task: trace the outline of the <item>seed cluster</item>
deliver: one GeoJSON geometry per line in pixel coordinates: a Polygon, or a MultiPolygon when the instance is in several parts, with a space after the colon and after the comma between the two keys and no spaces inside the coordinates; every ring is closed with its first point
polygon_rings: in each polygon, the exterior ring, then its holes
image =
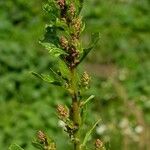
{"type": "Polygon", "coordinates": [[[74,31],[74,35],[78,40],[80,33],[82,23],[81,18],[76,18],[72,20],[71,24],[74,31]]]}
{"type": "Polygon", "coordinates": [[[42,131],[38,131],[38,132],[37,136],[40,142],[45,143],[47,141],[47,137],[46,136],[42,131]]]}
{"type": "Polygon", "coordinates": [[[90,80],[91,80],[90,76],[86,73],[88,72],[84,72],[81,79],[81,83],[83,87],[88,88],[90,80]]]}
{"type": "Polygon", "coordinates": [[[71,3],[69,8],[69,12],[72,17],[74,17],[76,9],[73,3],[71,3]]]}
{"type": "Polygon", "coordinates": [[[103,146],[103,144],[101,140],[100,139],[96,139],[95,144],[95,146],[96,150],[100,150],[103,146]]]}
{"type": "Polygon", "coordinates": [[[67,8],[65,0],[57,0],[57,3],[60,8],[60,14],[61,18],[66,18],[67,8]]]}
{"type": "Polygon", "coordinates": [[[37,137],[39,141],[41,145],[42,143],[43,149],[44,150],[56,150],[56,145],[53,141],[49,141],[46,136],[44,132],[40,131],[38,131],[37,136],[37,137]]]}
{"type": "Polygon", "coordinates": [[[57,0],[57,4],[59,5],[61,9],[64,9],[65,5],[65,0],[57,0]]]}
{"type": "Polygon", "coordinates": [[[61,48],[65,50],[65,51],[68,55],[63,57],[63,58],[66,62],[67,66],[71,69],[72,69],[77,66],[77,65],[79,62],[79,52],[78,48],[79,38],[80,33],[82,24],[81,19],[75,15],[76,13],[76,8],[74,4],[72,3],[68,5],[65,0],[57,0],[57,4],[59,5],[60,9],[61,15],[60,17],[63,22],[65,22],[70,30],[69,33],[70,35],[68,37],[64,36],[61,36],[59,42],[60,40],[60,44],[61,48]]]}
{"type": "Polygon", "coordinates": [[[68,48],[68,41],[63,35],[60,39],[60,44],[62,47],[62,48],[67,50],[68,48]]]}
{"type": "Polygon", "coordinates": [[[67,108],[62,105],[58,105],[57,107],[57,111],[59,116],[61,119],[65,119],[69,117],[69,112],[67,108]]]}

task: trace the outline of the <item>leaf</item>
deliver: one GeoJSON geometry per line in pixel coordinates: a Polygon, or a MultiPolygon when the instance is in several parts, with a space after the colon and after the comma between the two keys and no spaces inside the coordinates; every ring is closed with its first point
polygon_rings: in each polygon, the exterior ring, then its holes
{"type": "Polygon", "coordinates": [[[97,34],[93,34],[94,42],[93,40],[91,44],[92,46],[91,47],[84,49],[83,48],[83,53],[80,59],[80,64],[82,62],[92,49],[95,48],[95,47],[98,42],[100,38],[100,37],[99,33],[95,33],[97,34]]]}
{"type": "Polygon", "coordinates": [[[42,144],[40,144],[40,143],[36,141],[32,141],[32,145],[36,148],[40,150],[44,150],[44,146],[43,148],[42,144]]]}
{"type": "Polygon", "coordinates": [[[24,149],[20,147],[20,146],[16,144],[12,144],[9,148],[9,150],[24,150],[24,149]]]}
{"type": "Polygon", "coordinates": [[[54,85],[60,86],[63,84],[58,80],[56,80],[53,76],[41,74],[35,73],[37,72],[32,72],[32,74],[38,78],[43,80],[44,81],[45,81],[54,85]]]}
{"type": "MultiPolygon", "coordinates": [[[[68,81],[68,79],[62,75],[62,73],[58,70],[56,73],[51,67],[50,69],[51,71],[56,78],[59,78],[57,79],[63,82],[64,81],[68,81]]],[[[58,66],[60,67],[59,64],[58,66]]]]}
{"type": "Polygon", "coordinates": [[[53,44],[49,43],[42,43],[40,42],[41,45],[45,47],[45,49],[47,49],[51,55],[55,57],[59,57],[61,55],[66,54],[64,51],[57,47],[53,44]]]}
{"type": "Polygon", "coordinates": [[[69,30],[70,30],[68,26],[65,21],[61,20],[57,18],[56,21],[55,26],[59,29],[57,30],[62,30],[65,31],[69,36],[69,30]]]}
{"type": "Polygon", "coordinates": [[[68,80],[69,76],[69,72],[70,73],[68,68],[64,61],[60,60],[59,60],[58,64],[59,63],[58,67],[59,65],[59,69],[61,73],[61,74],[63,77],[64,78],[68,80]]]}
{"type": "Polygon", "coordinates": [[[100,121],[102,119],[100,119],[97,121],[96,122],[92,127],[86,134],[82,144],[81,144],[83,148],[85,146],[89,138],[96,126],[100,121]]]}
{"type": "Polygon", "coordinates": [[[46,27],[46,31],[42,40],[39,41],[40,44],[46,48],[44,49],[47,49],[51,55],[55,57],[59,57],[61,55],[67,55],[67,53],[60,48],[60,44],[58,35],[61,34],[59,33],[65,30],[65,31],[68,29],[64,29],[65,27],[63,28],[61,25],[64,23],[63,22],[59,22],[59,21],[57,18],[55,25],[47,25],[46,27]],[[61,24],[59,23],[63,23],[62,24],[61,24]]]}
{"type": "Polygon", "coordinates": [[[91,101],[89,100],[91,100],[96,96],[92,95],[91,96],[86,99],[86,100],[81,102],[80,105],[80,106],[82,109],[81,108],[82,112],[81,110],[82,120],[83,120],[82,123],[85,122],[85,121],[87,117],[87,103],[91,101]]]}
{"type": "Polygon", "coordinates": [[[85,105],[96,96],[92,95],[90,97],[81,103],[81,107],[85,105]]]}
{"type": "Polygon", "coordinates": [[[53,25],[46,25],[46,27],[45,31],[46,29],[43,39],[39,42],[44,43],[51,43],[57,46],[59,45],[59,37],[57,35],[57,30],[59,30],[59,28],[53,25]]]}
{"type": "Polygon", "coordinates": [[[110,142],[106,142],[105,145],[105,149],[103,150],[110,150],[111,148],[110,142]]]}
{"type": "Polygon", "coordinates": [[[57,7],[55,2],[53,1],[48,1],[47,3],[43,5],[43,10],[46,12],[51,16],[49,17],[51,21],[56,20],[57,17],[58,19],[59,15],[59,11],[57,7]]]}

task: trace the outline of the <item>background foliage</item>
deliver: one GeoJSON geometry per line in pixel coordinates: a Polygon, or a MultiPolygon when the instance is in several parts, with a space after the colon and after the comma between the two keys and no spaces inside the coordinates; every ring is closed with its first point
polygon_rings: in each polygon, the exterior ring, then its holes
{"type": "MultiPolygon", "coordinates": [[[[83,35],[83,44],[87,45],[90,39],[90,35],[96,31],[100,31],[101,39],[96,48],[89,56],[83,67],[91,74],[92,78],[91,88],[88,94],[96,94],[95,102],[91,103],[92,109],[89,108],[87,124],[91,124],[99,115],[103,120],[96,129],[96,133],[94,137],[100,136],[106,144],[112,150],[120,149],[121,150],[148,150],[149,145],[150,121],[150,76],[149,78],[150,70],[150,45],[149,41],[150,37],[150,13],[149,9],[150,5],[149,0],[140,1],[134,0],[110,0],[106,1],[96,0],[87,0],[82,13],[86,24],[86,30],[83,35]]],[[[52,59],[42,47],[37,43],[43,32],[44,25],[48,20],[48,16],[43,13],[41,6],[43,0],[34,0],[30,1],[22,0],[1,0],[0,3],[0,89],[0,149],[7,150],[10,143],[15,143],[19,144],[27,150],[32,150],[31,142],[37,130],[42,129],[55,138],[59,146],[58,149],[70,149],[70,143],[65,142],[68,137],[65,136],[61,127],[61,122],[58,121],[55,112],[55,105],[61,102],[68,103],[68,97],[64,92],[35,79],[30,73],[31,71],[44,72],[48,72],[50,67],[55,64],[52,59]]]]}

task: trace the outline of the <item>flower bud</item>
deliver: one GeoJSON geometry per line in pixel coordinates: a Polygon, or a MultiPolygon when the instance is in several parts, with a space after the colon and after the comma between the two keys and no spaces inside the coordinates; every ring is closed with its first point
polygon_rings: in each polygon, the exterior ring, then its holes
{"type": "Polygon", "coordinates": [[[65,0],[57,0],[57,4],[59,5],[61,9],[64,9],[65,5],[65,0]]]}
{"type": "Polygon", "coordinates": [[[65,119],[69,117],[69,110],[65,107],[62,105],[58,105],[57,107],[57,111],[59,116],[61,119],[65,119]]]}
{"type": "Polygon", "coordinates": [[[69,12],[72,18],[73,17],[74,17],[76,9],[75,8],[74,4],[72,2],[70,5],[69,12]]]}
{"type": "Polygon", "coordinates": [[[78,47],[79,43],[79,41],[78,37],[74,34],[73,33],[71,39],[71,43],[74,47],[78,47]]]}
{"type": "Polygon", "coordinates": [[[82,22],[81,23],[81,18],[75,18],[77,19],[73,19],[72,22],[72,26],[75,33],[78,34],[80,33],[82,22]]]}
{"type": "Polygon", "coordinates": [[[46,135],[45,136],[44,132],[40,131],[39,130],[37,136],[39,141],[43,143],[47,140],[46,135]]]}
{"type": "Polygon", "coordinates": [[[82,86],[86,87],[87,88],[89,84],[90,80],[90,76],[86,73],[88,72],[84,72],[82,76],[81,81],[82,86]]]}
{"type": "Polygon", "coordinates": [[[60,43],[62,47],[62,48],[67,49],[68,47],[68,42],[66,38],[62,36],[60,39],[60,43]]]}
{"type": "Polygon", "coordinates": [[[103,144],[101,140],[100,139],[96,139],[95,144],[95,146],[96,150],[101,150],[102,147],[103,149],[103,144]]]}

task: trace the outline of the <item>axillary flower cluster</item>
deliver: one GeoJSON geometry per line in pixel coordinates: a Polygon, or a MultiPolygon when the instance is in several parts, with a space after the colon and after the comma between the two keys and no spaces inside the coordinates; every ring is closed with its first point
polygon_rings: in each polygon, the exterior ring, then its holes
{"type": "Polygon", "coordinates": [[[79,41],[80,35],[82,28],[82,22],[80,17],[76,15],[76,9],[73,3],[70,3],[69,7],[68,5],[67,5],[65,0],[58,0],[57,3],[59,5],[60,9],[60,13],[61,13],[60,17],[61,17],[60,19],[67,25],[71,32],[70,32],[68,37],[62,36],[61,36],[59,40],[60,40],[60,45],[63,50],[65,50],[65,51],[68,55],[64,57],[65,60],[69,67],[72,68],[76,67],[79,62],[79,52],[78,48],[80,47],[80,43],[79,41]]]}

